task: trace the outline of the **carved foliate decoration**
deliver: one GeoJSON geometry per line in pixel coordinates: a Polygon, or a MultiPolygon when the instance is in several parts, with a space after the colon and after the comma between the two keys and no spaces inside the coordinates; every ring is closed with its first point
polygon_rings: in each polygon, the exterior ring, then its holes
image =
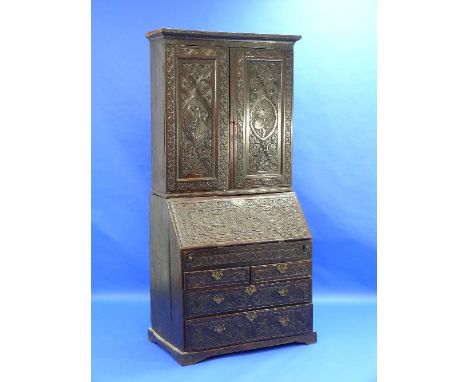
{"type": "Polygon", "coordinates": [[[311,276],[311,260],[306,260],[304,261],[299,261],[288,263],[284,263],[263,265],[252,267],[252,282],[266,281],[284,279],[291,278],[306,277],[311,276]]]}
{"type": "Polygon", "coordinates": [[[292,51],[275,49],[257,49],[253,50],[237,50],[234,55],[235,73],[235,111],[236,121],[235,156],[236,162],[234,179],[236,188],[266,186],[279,186],[291,184],[291,153],[292,81],[292,51]]]}
{"type": "Polygon", "coordinates": [[[219,47],[213,48],[168,45],[166,49],[166,129],[167,151],[166,155],[167,187],[168,192],[212,190],[225,190],[228,186],[229,147],[228,84],[229,76],[228,49],[219,47]]]}
{"type": "Polygon", "coordinates": [[[214,60],[207,63],[197,62],[198,63],[179,62],[179,119],[178,124],[179,148],[179,178],[213,177],[215,169],[215,156],[214,145],[215,141],[214,116],[214,101],[213,96],[215,83],[214,60]]]}
{"type": "Polygon", "coordinates": [[[234,268],[222,270],[208,271],[186,272],[184,275],[185,288],[189,289],[212,286],[216,286],[237,283],[248,283],[250,275],[248,267],[241,267],[237,268],[234,268]]]}
{"type": "Polygon", "coordinates": [[[230,243],[288,240],[310,238],[309,231],[294,193],[283,193],[274,195],[264,196],[200,199],[177,199],[169,201],[169,205],[177,234],[182,248],[189,248],[195,246],[207,246],[215,244],[230,243]]]}
{"type": "Polygon", "coordinates": [[[299,306],[293,307],[259,310],[239,313],[229,314],[221,316],[187,320],[186,322],[187,338],[187,347],[189,351],[195,351],[231,345],[238,343],[263,340],[273,338],[295,335],[308,332],[312,330],[312,308],[310,304],[306,304],[299,306]]]}
{"type": "Polygon", "coordinates": [[[249,142],[248,173],[253,175],[260,173],[275,174],[279,172],[278,137],[280,118],[278,107],[281,103],[281,62],[253,61],[248,65],[249,71],[249,142]]]}
{"type": "Polygon", "coordinates": [[[200,290],[188,291],[186,295],[186,314],[189,316],[197,316],[222,313],[230,311],[243,310],[251,308],[302,303],[309,301],[311,297],[311,279],[308,279],[277,283],[250,285],[246,287],[242,286],[236,286],[225,288],[218,288],[214,290],[200,290]],[[218,297],[222,297],[222,303],[217,303],[214,299],[218,297]]]}
{"type": "Polygon", "coordinates": [[[211,248],[208,250],[194,250],[185,256],[184,265],[185,269],[191,269],[216,266],[221,265],[247,264],[252,265],[256,264],[283,261],[290,261],[301,260],[307,258],[311,258],[311,251],[312,247],[311,242],[307,241],[303,242],[299,242],[281,243],[267,243],[259,245],[249,245],[230,247],[211,248]]]}

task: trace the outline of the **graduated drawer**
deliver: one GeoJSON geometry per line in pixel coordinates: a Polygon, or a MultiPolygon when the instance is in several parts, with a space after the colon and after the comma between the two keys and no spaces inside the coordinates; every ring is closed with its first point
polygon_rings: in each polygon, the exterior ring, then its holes
{"type": "Polygon", "coordinates": [[[205,318],[186,320],[186,343],[188,351],[197,351],[247,342],[297,335],[308,332],[312,330],[312,304],[304,304],[302,305],[279,308],[256,310],[205,318]]]}
{"type": "Polygon", "coordinates": [[[184,273],[184,283],[185,289],[192,289],[205,287],[235,284],[249,283],[250,279],[250,272],[249,267],[239,267],[235,268],[231,268],[211,270],[187,272],[184,273]]]}
{"type": "Polygon", "coordinates": [[[279,305],[305,303],[311,301],[311,279],[304,279],[290,281],[241,286],[232,286],[207,290],[194,290],[186,292],[185,307],[186,305],[186,317],[191,317],[222,313],[230,311],[243,310],[251,308],[263,307],[279,305]]]}
{"type": "Polygon", "coordinates": [[[251,271],[251,276],[252,282],[272,281],[276,280],[296,278],[307,277],[311,276],[311,260],[303,260],[305,261],[290,262],[262,265],[256,266],[252,266],[251,271]]]}
{"type": "Polygon", "coordinates": [[[221,247],[187,250],[183,251],[182,258],[183,265],[185,270],[208,269],[219,266],[221,267],[242,266],[254,265],[311,259],[312,253],[312,243],[309,239],[300,241],[282,242],[277,242],[258,244],[254,244],[238,246],[221,247]]]}

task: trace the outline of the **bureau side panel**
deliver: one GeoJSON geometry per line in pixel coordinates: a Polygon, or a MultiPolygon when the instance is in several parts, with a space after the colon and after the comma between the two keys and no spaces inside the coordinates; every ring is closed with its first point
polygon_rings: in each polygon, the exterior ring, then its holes
{"type": "Polygon", "coordinates": [[[151,119],[152,143],[151,147],[152,155],[152,189],[153,193],[165,193],[166,189],[166,158],[165,119],[165,109],[166,105],[165,92],[165,49],[164,40],[152,40],[150,47],[150,64],[151,86],[151,119]]]}
{"type": "Polygon", "coordinates": [[[169,228],[170,246],[171,276],[171,316],[172,344],[179,348],[181,351],[185,350],[184,321],[184,305],[183,282],[183,273],[181,261],[181,251],[178,242],[173,224],[171,224],[169,228]]]}
{"type": "Polygon", "coordinates": [[[171,297],[170,278],[169,217],[169,213],[166,199],[152,195],[151,200],[150,225],[150,239],[151,243],[150,264],[151,305],[151,318],[152,328],[159,334],[167,340],[171,341],[171,297]]]}

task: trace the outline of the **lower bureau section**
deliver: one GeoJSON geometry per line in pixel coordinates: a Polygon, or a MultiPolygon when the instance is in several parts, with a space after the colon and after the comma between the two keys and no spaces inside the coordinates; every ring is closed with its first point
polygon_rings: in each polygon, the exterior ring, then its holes
{"type": "Polygon", "coordinates": [[[256,310],[211,317],[187,320],[185,324],[186,332],[186,346],[188,351],[197,351],[226,346],[240,343],[270,339],[296,335],[312,331],[312,304],[297,305],[279,308],[256,310]]]}

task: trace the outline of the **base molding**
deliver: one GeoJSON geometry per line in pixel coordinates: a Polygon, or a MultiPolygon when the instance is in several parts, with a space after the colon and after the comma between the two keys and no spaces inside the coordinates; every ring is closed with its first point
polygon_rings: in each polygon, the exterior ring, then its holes
{"type": "Polygon", "coordinates": [[[171,354],[180,365],[184,366],[194,364],[210,357],[231,353],[281,345],[295,342],[305,344],[312,344],[317,342],[317,333],[312,331],[296,336],[284,337],[267,340],[251,342],[212,349],[194,352],[186,352],[182,351],[163,338],[155,331],[152,328],[148,328],[148,338],[150,341],[158,344],[171,354]]]}

